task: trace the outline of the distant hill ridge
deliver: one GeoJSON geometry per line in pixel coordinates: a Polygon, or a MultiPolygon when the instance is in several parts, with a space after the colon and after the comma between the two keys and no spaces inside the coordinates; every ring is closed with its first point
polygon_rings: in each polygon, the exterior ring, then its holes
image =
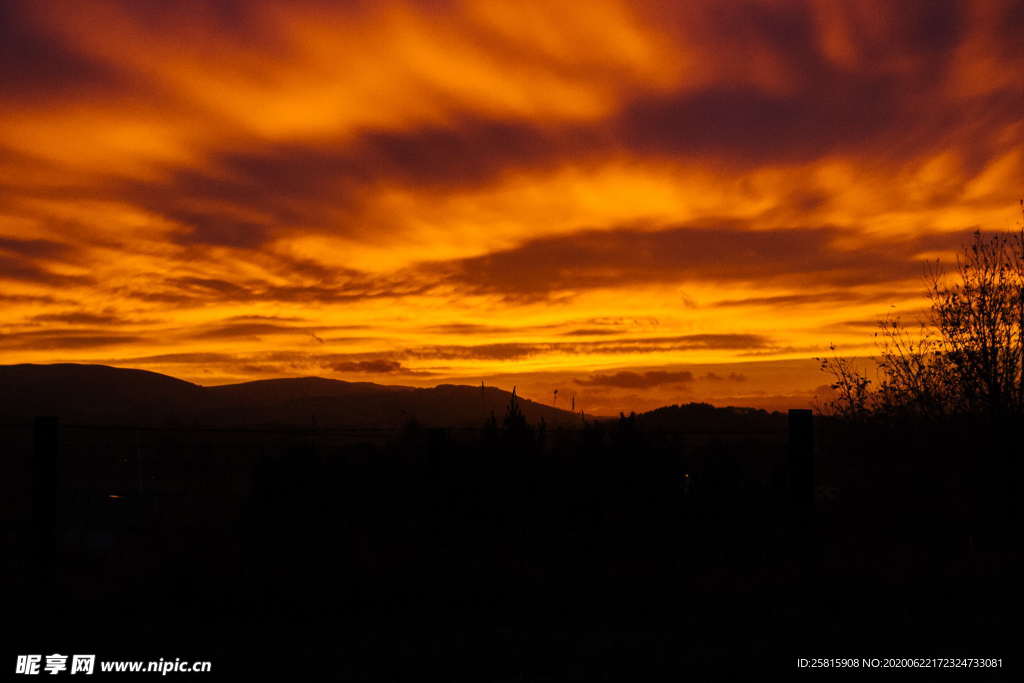
{"type": "Polygon", "coordinates": [[[745,407],[718,407],[705,403],[688,403],[690,404],[666,406],[636,416],[639,426],[648,430],[663,431],[714,432],[731,433],[780,432],[786,428],[787,416],[783,413],[745,407]]]}
{"type": "MultiPolygon", "coordinates": [[[[426,426],[480,426],[493,412],[500,421],[513,394],[500,389],[447,384],[427,389],[310,377],[259,380],[237,384],[205,387],[154,372],[97,365],[69,364],[0,366],[0,422],[20,421],[38,415],[56,415],[71,423],[143,425],[194,424],[221,426],[248,426],[267,425],[308,426],[314,422],[319,426],[396,427],[414,420],[426,426]]],[[[578,415],[519,397],[520,408],[530,423],[543,419],[551,426],[579,421],[578,415]]]]}
{"type": "MultiPolygon", "coordinates": [[[[23,364],[0,366],[0,424],[21,422],[38,415],[56,415],[68,423],[141,426],[194,425],[221,427],[253,426],[400,427],[414,420],[425,426],[480,427],[493,413],[500,423],[513,394],[495,387],[444,384],[429,388],[347,381],[315,377],[280,378],[206,387],[158,373],[143,370],[81,364],[23,364]]],[[[639,428],[658,431],[733,432],[776,431],[784,426],[785,415],[752,408],[718,407],[703,403],[667,406],[634,416],[639,428]]],[[[518,404],[528,422],[536,424],[542,417],[549,426],[582,424],[579,415],[519,397],[518,404]]]]}

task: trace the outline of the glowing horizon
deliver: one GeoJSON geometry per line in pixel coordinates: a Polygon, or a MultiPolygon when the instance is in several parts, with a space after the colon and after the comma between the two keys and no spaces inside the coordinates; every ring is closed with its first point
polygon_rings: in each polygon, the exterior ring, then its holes
{"type": "Polygon", "coordinates": [[[924,306],[923,263],[953,254],[972,231],[1016,228],[1024,167],[1022,11],[1016,3],[718,2],[679,3],[595,1],[584,10],[558,2],[221,2],[202,3],[13,2],[0,11],[5,89],[0,98],[0,349],[3,363],[84,362],[143,368],[204,384],[304,375],[417,386],[486,381],[543,402],[575,390],[587,412],[608,414],[688,401],[799,408],[825,380],[811,359],[835,343],[847,354],[872,352],[871,323],[885,313],[913,316],[924,306]]]}

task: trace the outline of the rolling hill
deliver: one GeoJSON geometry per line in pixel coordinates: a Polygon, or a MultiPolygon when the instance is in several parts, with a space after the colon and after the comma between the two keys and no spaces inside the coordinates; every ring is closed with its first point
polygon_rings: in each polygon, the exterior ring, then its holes
{"type": "MultiPolygon", "coordinates": [[[[0,365],[0,422],[19,422],[37,415],[57,415],[69,423],[138,425],[197,424],[207,426],[317,426],[398,427],[414,419],[425,426],[480,426],[492,412],[501,420],[512,394],[497,388],[448,385],[426,388],[382,385],[368,382],[351,382],[314,377],[271,379],[228,385],[205,387],[153,372],[96,365],[57,364],[53,365],[0,365]]],[[[518,404],[530,423],[543,418],[550,426],[579,420],[574,414],[522,398],[518,404]]]]}

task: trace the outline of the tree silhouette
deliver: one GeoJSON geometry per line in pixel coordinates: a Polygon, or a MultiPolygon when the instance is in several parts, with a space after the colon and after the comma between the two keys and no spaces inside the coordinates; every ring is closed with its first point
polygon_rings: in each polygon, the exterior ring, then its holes
{"type": "Polygon", "coordinates": [[[870,389],[871,380],[847,358],[820,359],[823,370],[832,375],[836,398],[826,406],[836,415],[853,419],[871,416],[917,416],[938,420],[955,414],[981,416],[996,423],[1024,414],[1024,225],[1019,232],[987,235],[975,231],[972,242],[961,250],[954,268],[947,273],[936,260],[928,274],[929,313],[916,335],[910,332],[899,319],[886,319],[876,334],[881,352],[877,365],[879,378],[875,389],[870,389]]]}
{"type": "Polygon", "coordinates": [[[532,440],[532,431],[519,405],[516,389],[514,386],[502,424],[502,436],[506,445],[514,449],[526,448],[532,440]]]}
{"type": "Polygon", "coordinates": [[[957,263],[957,282],[947,285],[938,273],[933,274],[930,294],[933,304],[933,323],[937,328],[943,345],[942,354],[946,374],[936,378],[946,384],[956,383],[954,408],[967,412],[987,414],[995,419],[1021,414],[1024,406],[1024,274],[1024,228],[1013,236],[997,234],[985,240],[976,232],[974,242],[957,263]]]}

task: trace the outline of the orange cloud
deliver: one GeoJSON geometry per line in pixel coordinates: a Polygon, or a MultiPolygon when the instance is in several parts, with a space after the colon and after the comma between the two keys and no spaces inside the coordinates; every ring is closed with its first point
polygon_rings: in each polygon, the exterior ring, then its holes
{"type": "Polygon", "coordinates": [[[0,9],[0,298],[0,349],[6,362],[88,361],[134,364],[205,382],[295,374],[348,375],[414,384],[507,379],[545,401],[555,381],[585,389],[591,405],[613,410],[671,400],[676,389],[724,399],[808,396],[818,384],[799,362],[834,342],[850,350],[871,351],[870,336],[861,324],[888,310],[920,312],[923,262],[952,255],[970,229],[1013,230],[1024,167],[1024,128],[1019,111],[1024,64],[1018,4],[1008,2],[628,2],[554,3],[430,2],[25,2],[0,9]],[[779,373],[749,373],[756,360],[773,362],[779,373]]]}

